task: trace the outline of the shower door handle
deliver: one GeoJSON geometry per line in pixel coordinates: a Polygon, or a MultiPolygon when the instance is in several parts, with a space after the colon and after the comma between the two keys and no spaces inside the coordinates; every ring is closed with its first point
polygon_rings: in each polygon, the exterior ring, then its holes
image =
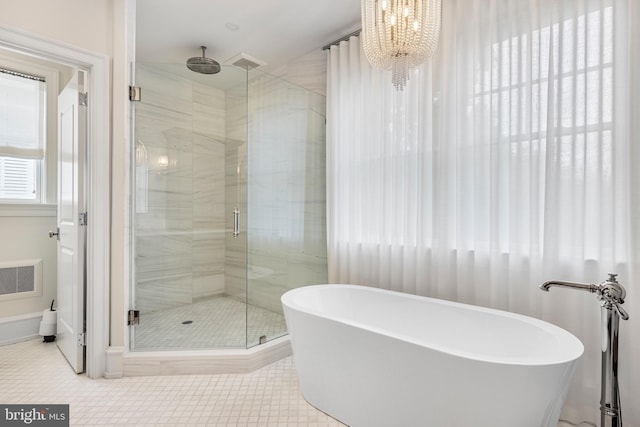
{"type": "Polygon", "coordinates": [[[239,216],[240,212],[238,208],[235,208],[233,212],[233,237],[236,238],[238,237],[240,233],[239,228],[240,227],[239,222],[239,216]]]}

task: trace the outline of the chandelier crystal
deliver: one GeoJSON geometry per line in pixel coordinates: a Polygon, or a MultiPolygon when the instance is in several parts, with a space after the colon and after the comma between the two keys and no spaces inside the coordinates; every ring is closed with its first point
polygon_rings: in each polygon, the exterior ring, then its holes
{"type": "Polygon", "coordinates": [[[441,17],[441,0],[362,0],[361,4],[363,49],[368,60],[374,67],[392,71],[392,83],[397,90],[403,90],[409,77],[409,70],[422,63],[431,56],[437,47],[440,29],[441,17]]]}

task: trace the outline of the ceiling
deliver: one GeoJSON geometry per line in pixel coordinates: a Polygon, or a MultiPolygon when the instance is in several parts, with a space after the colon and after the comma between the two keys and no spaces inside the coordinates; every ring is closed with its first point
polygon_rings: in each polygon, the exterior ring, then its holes
{"type": "Polygon", "coordinates": [[[136,21],[136,61],[145,63],[184,63],[188,57],[201,56],[200,45],[208,46],[207,55],[222,64],[228,59],[242,52],[267,63],[265,70],[274,69],[360,28],[360,0],[173,0],[137,0],[136,21]]]}

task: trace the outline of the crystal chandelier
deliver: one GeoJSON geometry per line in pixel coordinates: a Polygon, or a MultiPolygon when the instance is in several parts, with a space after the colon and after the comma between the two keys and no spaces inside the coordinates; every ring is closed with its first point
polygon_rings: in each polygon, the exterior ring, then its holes
{"type": "Polygon", "coordinates": [[[409,78],[409,69],[422,63],[433,54],[437,46],[440,28],[441,16],[441,0],[361,0],[363,50],[368,60],[374,67],[391,70],[393,86],[398,90],[402,90],[409,78]]]}

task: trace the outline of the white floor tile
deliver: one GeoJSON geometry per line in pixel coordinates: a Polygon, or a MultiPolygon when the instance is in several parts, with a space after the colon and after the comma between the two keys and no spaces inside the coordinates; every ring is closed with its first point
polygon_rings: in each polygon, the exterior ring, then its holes
{"type": "Polygon", "coordinates": [[[92,379],[73,373],[54,343],[43,343],[39,339],[0,347],[0,404],[25,404],[58,403],[70,405],[70,424],[76,426],[257,426],[343,426],[339,422],[307,404],[301,396],[291,358],[287,358],[249,374],[235,375],[204,375],[129,377],[118,379],[92,379]]]}

